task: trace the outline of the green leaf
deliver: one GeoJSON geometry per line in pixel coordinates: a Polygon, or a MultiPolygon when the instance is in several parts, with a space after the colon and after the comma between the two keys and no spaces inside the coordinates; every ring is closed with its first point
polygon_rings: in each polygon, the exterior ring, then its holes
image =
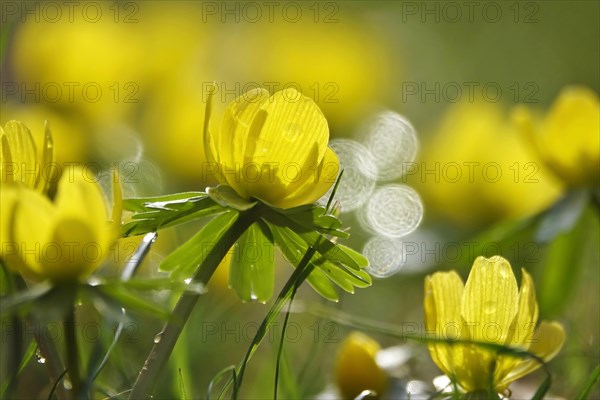
{"type": "Polygon", "coordinates": [[[163,201],[147,202],[143,203],[143,210],[133,215],[128,223],[124,224],[122,228],[122,236],[130,236],[143,234],[171,226],[177,225],[211,215],[225,212],[227,209],[214,202],[210,197],[205,195],[169,201],[163,201]]]}
{"type": "Polygon", "coordinates": [[[323,297],[331,301],[337,302],[339,299],[338,293],[333,285],[326,275],[319,269],[315,268],[311,273],[306,280],[313,289],[323,297]]]}
{"type": "Polygon", "coordinates": [[[200,294],[204,294],[206,290],[203,284],[197,283],[186,283],[182,281],[175,281],[168,277],[162,278],[133,278],[125,281],[121,280],[109,281],[96,285],[98,287],[109,287],[120,286],[128,290],[132,289],[141,291],[162,290],[166,290],[178,292],[183,291],[200,294]]]}
{"type": "Polygon", "coordinates": [[[331,281],[347,292],[354,293],[354,287],[368,287],[371,283],[371,278],[362,268],[368,266],[368,260],[359,253],[345,246],[330,241],[324,236],[316,232],[298,233],[286,227],[271,225],[271,229],[276,239],[276,243],[284,255],[284,257],[294,265],[298,263],[300,259],[310,246],[316,249],[318,253],[310,262],[315,265],[314,277],[308,276],[307,281],[316,291],[324,297],[331,300],[337,300],[338,296],[331,281]]]}
{"type": "MultiPolygon", "coordinates": [[[[90,287],[90,289],[96,289],[90,292],[100,297],[107,297],[116,302],[125,308],[139,311],[147,314],[165,319],[169,317],[170,311],[165,305],[157,303],[143,297],[133,291],[122,286],[106,286],[90,287]]],[[[109,299],[103,298],[104,302],[109,299]]],[[[110,300],[107,304],[111,304],[110,300]]]]}
{"type": "Polygon", "coordinates": [[[53,287],[47,283],[41,283],[32,287],[9,296],[2,297],[0,300],[2,304],[2,314],[8,315],[16,312],[22,309],[30,307],[32,303],[51,292],[53,287]]]}
{"type": "Polygon", "coordinates": [[[325,259],[342,264],[350,268],[357,270],[367,267],[369,263],[366,257],[354,250],[341,244],[335,243],[329,240],[322,235],[316,232],[309,232],[305,233],[299,233],[299,236],[309,245],[316,248],[319,253],[324,256],[325,259]]]}
{"type": "Polygon", "coordinates": [[[345,277],[349,276],[346,272],[342,270],[334,264],[330,262],[326,261],[321,263],[319,267],[321,272],[330,280],[336,284],[339,287],[345,291],[352,294],[355,292],[354,285],[345,277]]]}
{"type": "Polygon", "coordinates": [[[255,206],[258,203],[255,201],[249,201],[239,196],[235,190],[229,186],[221,184],[215,187],[211,187],[207,188],[208,194],[212,200],[224,207],[230,207],[235,209],[239,211],[245,211],[255,206]]]}
{"type": "MultiPolygon", "coordinates": [[[[307,252],[309,247],[307,243],[303,241],[301,237],[288,228],[276,226],[271,226],[271,230],[275,238],[275,242],[285,258],[296,268],[302,259],[304,254],[307,252]]],[[[311,273],[306,279],[310,286],[322,296],[328,300],[337,301],[339,298],[335,288],[325,274],[317,268],[314,268],[311,273]]],[[[315,254],[309,262],[314,266],[319,266],[318,255],[315,254]]]]}
{"type": "Polygon", "coordinates": [[[541,314],[546,317],[559,315],[566,305],[569,298],[575,289],[583,268],[587,265],[595,264],[596,262],[590,262],[586,257],[591,257],[597,248],[599,239],[597,227],[599,223],[597,214],[591,205],[582,213],[571,231],[558,234],[548,246],[543,262],[543,270],[539,277],[538,298],[541,314]]]}
{"type": "Polygon", "coordinates": [[[314,205],[307,205],[287,210],[269,207],[264,219],[269,223],[280,226],[287,226],[297,232],[318,232],[342,238],[348,238],[350,235],[345,231],[341,230],[342,224],[335,216],[327,214],[324,208],[314,205]]]}
{"type": "Polygon", "coordinates": [[[263,231],[264,228],[257,222],[252,225],[241,237],[236,244],[234,254],[230,264],[229,283],[243,301],[249,301],[256,300],[260,302],[265,302],[271,297],[274,287],[274,260],[273,255],[274,251],[272,242],[263,231]]]}
{"type": "Polygon", "coordinates": [[[372,282],[370,275],[366,272],[361,270],[357,270],[347,269],[331,262],[327,261],[321,263],[319,267],[325,274],[328,278],[334,282],[348,293],[355,293],[354,287],[364,288],[370,286],[372,282]]]}
{"type": "Polygon", "coordinates": [[[549,242],[561,233],[570,231],[579,219],[590,199],[590,194],[585,190],[577,190],[568,193],[543,214],[535,235],[535,240],[541,243],[545,243],[549,242]]]}
{"type": "Polygon", "coordinates": [[[124,210],[136,212],[143,212],[148,210],[148,208],[152,208],[151,203],[176,203],[182,201],[187,201],[191,199],[206,197],[208,195],[203,192],[183,192],[174,194],[161,196],[141,198],[131,198],[123,199],[123,206],[124,210]]]}
{"type": "Polygon", "coordinates": [[[196,234],[189,240],[166,257],[160,265],[160,270],[170,272],[173,279],[178,280],[184,280],[192,277],[198,267],[202,262],[213,250],[220,237],[232,226],[239,216],[238,212],[230,210],[212,219],[196,234]]]}
{"type": "MultiPolygon", "coordinates": [[[[292,221],[296,224],[298,228],[303,228],[307,231],[316,231],[339,237],[348,238],[349,234],[341,229],[343,225],[342,225],[341,221],[334,216],[326,213],[326,208],[315,205],[307,205],[288,210],[283,210],[277,209],[276,211],[287,219],[292,221]]],[[[296,229],[294,230],[298,231],[301,229],[296,229]]]]}

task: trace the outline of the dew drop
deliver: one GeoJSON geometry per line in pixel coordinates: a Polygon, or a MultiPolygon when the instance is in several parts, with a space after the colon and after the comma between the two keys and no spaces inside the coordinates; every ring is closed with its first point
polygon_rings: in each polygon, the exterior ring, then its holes
{"type": "Polygon", "coordinates": [[[67,377],[65,376],[63,379],[63,385],[64,389],[69,390],[71,390],[72,389],[72,385],[71,380],[67,377]]]}
{"type": "Polygon", "coordinates": [[[364,229],[372,233],[392,238],[400,238],[414,231],[419,225],[423,216],[423,206],[420,198],[415,190],[407,186],[394,184],[381,187],[375,190],[373,194],[365,206],[358,215],[359,221],[364,229]]]}
{"type": "MultiPolygon", "coordinates": [[[[369,150],[359,142],[348,139],[337,139],[330,141],[329,145],[336,154],[339,160],[340,170],[345,170],[337,190],[335,198],[341,205],[342,212],[348,212],[356,209],[365,203],[374,190],[377,176],[377,168],[369,150]]],[[[328,193],[323,196],[322,200],[326,203],[330,196],[333,186],[328,193]]]]}
{"type": "Polygon", "coordinates": [[[363,249],[363,254],[369,261],[369,265],[366,270],[373,276],[380,278],[386,278],[398,272],[404,265],[406,261],[402,244],[399,240],[378,236],[374,236],[365,245],[363,249]]]}
{"type": "Polygon", "coordinates": [[[155,336],[153,342],[156,344],[160,343],[160,342],[162,338],[163,333],[161,332],[156,335],[155,336]]]}
{"type": "Polygon", "coordinates": [[[189,279],[185,279],[184,282],[184,283],[189,285],[192,281],[192,278],[187,278],[189,279]]]}
{"type": "Polygon", "coordinates": [[[407,383],[406,387],[406,391],[409,396],[409,398],[413,399],[417,399],[422,398],[427,399],[431,397],[429,394],[430,388],[429,384],[425,382],[416,380],[412,380],[407,383]]]}
{"type": "Polygon", "coordinates": [[[39,364],[45,364],[46,362],[46,358],[42,355],[40,350],[38,349],[37,349],[35,354],[36,360],[39,364]]]}
{"type": "Polygon", "coordinates": [[[287,140],[291,142],[293,142],[297,140],[301,135],[303,131],[303,129],[301,125],[297,123],[293,122],[288,124],[287,124],[285,128],[283,130],[283,137],[287,140]]]}
{"type": "Polygon", "coordinates": [[[496,313],[497,310],[497,306],[495,301],[488,301],[484,303],[483,308],[484,313],[489,315],[492,314],[496,313]]]}
{"type": "Polygon", "coordinates": [[[412,126],[407,119],[396,113],[390,111],[386,111],[376,116],[368,129],[366,137],[364,141],[366,148],[373,154],[375,163],[378,170],[378,179],[382,181],[389,181],[397,179],[403,175],[406,170],[406,164],[413,162],[418,151],[419,144],[415,129],[412,126]]]}

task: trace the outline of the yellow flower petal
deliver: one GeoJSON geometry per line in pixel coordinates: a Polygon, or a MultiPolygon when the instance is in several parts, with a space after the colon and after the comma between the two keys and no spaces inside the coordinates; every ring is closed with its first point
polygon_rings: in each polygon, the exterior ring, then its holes
{"type": "Polygon", "coordinates": [[[475,261],[465,286],[461,309],[461,315],[469,329],[469,339],[476,341],[504,344],[509,334],[510,327],[515,318],[518,308],[518,291],[516,281],[509,262],[498,255],[490,258],[478,257],[475,261]]]}
{"type": "MultiPolygon", "coordinates": [[[[528,351],[538,356],[546,362],[552,359],[561,349],[565,341],[566,335],[562,325],[556,322],[552,322],[542,321],[533,337],[528,351]]],[[[541,366],[538,361],[531,359],[522,359],[520,363],[508,373],[500,384],[506,386],[512,382],[528,374],[537,369],[541,366]]]]}
{"type": "Polygon", "coordinates": [[[53,252],[42,252],[43,273],[44,277],[55,281],[60,280],[73,280],[87,275],[97,267],[106,255],[107,247],[98,240],[98,234],[92,230],[92,226],[83,219],[69,218],[55,220],[52,240],[48,243],[57,246],[57,253],[55,256],[53,252]]]}
{"type": "Polygon", "coordinates": [[[318,107],[311,99],[298,93],[295,89],[288,89],[276,93],[261,105],[261,109],[265,114],[264,125],[250,132],[244,160],[245,166],[252,165],[261,172],[267,165],[272,175],[268,177],[269,181],[268,187],[251,182],[245,183],[245,189],[251,195],[276,205],[281,198],[294,192],[315,172],[310,168],[316,169],[325,156],[329,135],[327,121],[318,107]]]}
{"type": "Polygon", "coordinates": [[[533,332],[538,319],[538,305],[536,299],[535,289],[532,278],[525,269],[522,269],[522,280],[519,295],[519,303],[517,317],[515,322],[516,324],[512,338],[507,344],[523,344],[527,349],[530,345],[524,342],[533,332]]]}
{"type": "Polygon", "coordinates": [[[13,236],[14,211],[19,197],[19,190],[14,186],[3,185],[0,189],[0,258],[8,268],[14,271],[18,271],[21,263],[18,250],[18,245],[13,236]]]}
{"type": "Polygon", "coordinates": [[[90,226],[91,231],[96,233],[98,240],[103,238],[103,234],[99,234],[106,231],[107,212],[104,197],[100,189],[93,176],[89,176],[86,171],[80,168],[73,168],[68,175],[64,175],[59,182],[57,194],[55,200],[56,209],[61,218],[73,218],[82,220],[87,222],[90,226]]]}
{"type": "Polygon", "coordinates": [[[56,211],[52,204],[46,197],[39,193],[28,189],[21,189],[19,193],[18,203],[15,209],[13,225],[13,233],[15,241],[19,247],[21,260],[23,261],[22,270],[23,274],[29,277],[34,276],[43,276],[44,272],[44,258],[51,258],[55,257],[56,251],[56,243],[51,242],[55,221],[56,211]]]}
{"type": "Polygon", "coordinates": [[[542,126],[539,138],[542,152],[549,167],[553,169],[555,173],[569,183],[576,185],[592,182],[596,183],[600,173],[600,102],[596,93],[586,87],[568,87],[561,92],[549,111],[542,126]]]}
{"type": "Polygon", "coordinates": [[[525,137],[532,145],[552,172],[570,186],[597,185],[600,175],[600,102],[597,94],[588,88],[580,86],[572,86],[562,90],[550,109],[543,118],[534,116],[532,112],[525,106],[520,106],[515,109],[513,116],[525,137]]]}
{"type": "Polygon", "coordinates": [[[108,255],[110,245],[116,240],[118,231],[114,228],[120,224],[120,190],[117,183],[114,189],[115,206],[113,212],[114,223],[107,222],[107,214],[103,195],[97,183],[80,168],[74,168],[63,175],[58,185],[58,189],[54,204],[41,194],[33,191],[24,189],[20,190],[14,218],[14,236],[21,247],[20,256],[24,264],[21,271],[26,275],[37,279],[70,280],[85,276],[94,270],[108,255]]]}
{"type": "Polygon", "coordinates": [[[35,188],[39,169],[36,160],[36,149],[34,141],[30,131],[22,122],[12,120],[6,123],[4,129],[0,128],[0,137],[2,137],[2,147],[0,163],[2,183],[14,181],[16,183],[20,183],[30,188],[35,188]]]}
{"type": "Polygon", "coordinates": [[[229,104],[225,111],[220,131],[218,137],[212,137],[217,149],[216,159],[220,166],[225,169],[224,174],[227,183],[239,194],[244,197],[248,197],[248,194],[243,183],[243,178],[247,146],[251,145],[253,140],[250,133],[252,127],[256,122],[257,113],[261,110],[261,106],[269,100],[269,92],[261,88],[259,89],[254,89],[244,94],[229,104]]]}
{"type": "MultiPolygon", "coordinates": [[[[435,332],[435,339],[460,339],[462,334],[462,327],[460,323],[460,307],[464,286],[460,276],[454,271],[448,272],[438,272],[425,278],[425,320],[426,328],[429,334],[435,332]]],[[[454,377],[456,368],[460,368],[462,361],[458,359],[457,346],[440,343],[430,343],[428,347],[435,363],[447,375],[454,377]]]]}
{"type": "Polygon", "coordinates": [[[387,378],[384,372],[380,369],[375,360],[375,356],[380,349],[379,344],[371,338],[359,332],[352,332],[344,341],[339,349],[336,362],[335,375],[336,383],[344,399],[353,399],[359,395],[363,390],[373,390],[381,397],[387,388],[387,378]]]}
{"type": "MultiPolygon", "coordinates": [[[[522,268],[522,279],[519,294],[519,303],[517,316],[510,330],[506,343],[506,346],[517,347],[526,351],[530,345],[529,341],[534,332],[538,318],[538,306],[536,301],[535,290],[532,277],[522,268]]],[[[523,360],[519,357],[508,355],[502,355],[498,357],[495,373],[495,381],[500,382],[523,360]]]]}
{"type": "Polygon", "coordinates": [[[36,188],[43,193],[47,192],[50,184],[56,176],[57,171],[52,164],[54,160],[54,143],[48,122],[46,120],[45,124],[44,141],[42,149],[42,158],[40,168],[40,174],[38,174],[36,182],[36,188]]]}
{"type": "Polygon", "coordinates": [[[296,191],[287,196],[277,203],[280,208],[290,208],[306,204],[310,204],[315,202],[323,196],[335,182],[339,173],[339,161],[335,152],[328,147],[322,161],[317,167],[296,191]]]}

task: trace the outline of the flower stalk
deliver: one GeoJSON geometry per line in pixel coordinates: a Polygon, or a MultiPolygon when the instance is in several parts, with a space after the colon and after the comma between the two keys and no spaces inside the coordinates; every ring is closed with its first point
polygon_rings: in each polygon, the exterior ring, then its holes
{"type": "Polygon", "coordinates": [[[73,306],[65,316],[63,324],[64,326],[66,345],[68,374],[71,382],[72,398],[76,399],[83,398],[88,398],[90,397],[82,392],[78,347],[75,326],[75,314],[76,316],[75,306],[73,306]]]}

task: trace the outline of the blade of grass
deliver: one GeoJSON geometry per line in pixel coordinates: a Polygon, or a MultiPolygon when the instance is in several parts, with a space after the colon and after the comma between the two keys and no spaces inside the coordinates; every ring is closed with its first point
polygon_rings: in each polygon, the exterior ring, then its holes
{"type": "Polygon", "coordinates": [[[57,392],[57,388],[59,387],[59,384],[67,373],[68,371],[66,368],[57,378],[54,382],[50,392],[49,391],[48,400],[52,399],[53,395],[57,392]]]}
{"type": "Polygon", "coordinates": [[[224,386],[219,397],[221,399],[233,382],[234,386],[232,398],[236,399],[243,381],[243,377],[247,363],[255,352],[264,338],[273,322],[280,312],[289,297],[294,286],[299,286],[308,276],[314,267],[309,261],[315,253],[314,249],[310,248],[283,287],[274,303],[261,323],[249,347],[243,360],[236,369],[235,380],[229,379],[224,386]]]}
{"type": "Polygon", "coordinates": [[[600,364],[596,366],[596,367],[592,372],[586,384],[581,391],[576,397],[576,400],[583,400],[587,399],[590,392],[593,387],[598,381],[600,377],[600,364]]]}
{"type": "Polygon", "coordinates": [[[341,181],[344,171],[343,169],[338,176],[333,188],[332,192],[330,196],[326,205],[326,214],[330,213],[331,211],[330,207],[331,207],[333,200],[338,189],[338,187],[341,181]]]}
{"type": "Polygon", "coordinates": [[[277,354],[275,374],[274,383],[274,400],[277,400],[278,396],[278,388],[279,376],[281,365],[281,358],[283,350],[284,343],[286,331],[290,315],[291,307],[294,298],[297,291],[298,285],[294,285],[289,299],[287,310],[286,310],[284,319],[280,341],[277,354]]]}
{"type": "Polygon", "coordinates": [[[531,400],[543,400],[545,395],[549,389],[551,385],[552,381],[551,375],[547,369],[546,365],[544,363],[543,368],[546,374],[546,376],[543,382],[539,386],[531,400]]]}
{"type": "Polygon", "coordinates": [[[12,385],[14,381],[21,373],[33,358],[37,347],[36,341],[32,340],[27,347],[20,362],[13,375],[5,380],[0,386],[0,397],[4,396],[5,391],[12,385]]]}
{"type": "MultiPolygon", "coordinates": [[[[136,251],[128,261],[121,275],[121,279],[125,281],[133,277],[133,276],[138,269],[149,252],[152,245],[158,237],[156,231],[145,235],[140,245],[136,251]]],[[[89,388],[105,366],[123,331],[124,326],[124,322],[120,321],[115,330],[115,334],[112,342],[107,349],[105,354],[96,367],[92,366],[92,360],[90,357],[90,363],[88,367],[88,371],[92,371],[88,375],[86,381],[86,387],[89,388]]],[[[125,318],[126,313],[125,309],[121,307],[121,312],[125,318]]]]}
{"type": "Polygon", "coordinates": [[[551,385],[551,375],[547,367],[547,363],[540,357],[532,353],[519,349],[493,343],[480,342],[467,340],[459,340],[432,338],[425,333],[415,334],[406,334],[402,326],[387,323],[368,319],[349,314],[342,311],[332,309],[318,305],[314,305],[311,307],[301,307],[297,310],[303,311],[315,316],[328,319],[339,324],[356,329],[378,333],[402,340],[410,340],[425,344],[436,343],[442,343],[450,345],[473,345],[493,351],[500,355],[505,354],[521,358],[531,358],[540,364],[546,375],[546,379],[538,389],[537,393],[541,393],[541,399],[551,385]]]}
{"type": "Polygon", "coordinates": [[[178,378],[179,386],[180,398],[184,400],[187,400],[187,395],[185,389],[184,381],[181,368],[179,368],[178,370],[179,376],[178,374],[179,380],[178,378]]]}
{"type": "MultiPolygon", "coordinates": [[[[232,375],[231,380],[235,386],[237,382],[236,375],[236,365],[231,365],[221,370],[219,373],[218,372],[209,384],[207,391],[207,400],[211,400],[211,394],[215,385],[221,377],[230,372],[232,375]]],[[[218,399],[222,398],[228,386],[226,384],[221,390],[219,394],[218,399]]]]}
{"type": "MultiPolygon", "coordinates": [[[[156,384],[160,373],[165,365],[195,305],[199,298],[199,294],[186,292],[181,296],[163,330],[159,333],[160,339],[156,341],[139,373],[130,395],[130,399],[146,398],[151,395],[156,384]]],[[[212,251],[202,260],[192,281],[206,285],[220,263],[233,245],[246,230],[250,226],[261,217],[261,208],[258,206],[246,212],[241,212],[237,220],[217,239],[212,251]]]]}

